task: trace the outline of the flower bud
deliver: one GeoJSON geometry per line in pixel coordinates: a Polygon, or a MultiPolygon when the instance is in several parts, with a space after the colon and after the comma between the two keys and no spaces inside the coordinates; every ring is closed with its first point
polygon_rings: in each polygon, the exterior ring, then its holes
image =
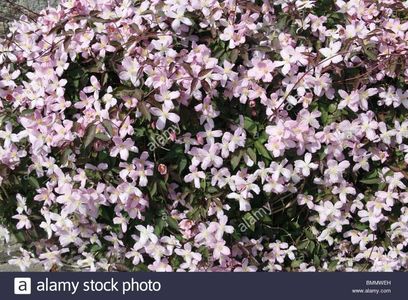
{"type": "Polygon", "coordinates": [[[158,168],[157,168],[159,173],[162,175],[166,175],[167,173],[167,166],[164,164],[159,164],[158,168]]]}

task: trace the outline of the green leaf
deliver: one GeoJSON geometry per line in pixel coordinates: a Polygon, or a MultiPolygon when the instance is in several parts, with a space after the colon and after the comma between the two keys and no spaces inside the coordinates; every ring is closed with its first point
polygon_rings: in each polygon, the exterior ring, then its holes
{"type": "Polygon", "coordinates": [[[378,170],[374,170],[373,172],[369,173],[366,177],[366,179],[370,179],[377,178],[378,176],[378,170]]]}
{"type": "Polygon", "coordinates": [[[96,126],[95,124],[91,124],[87,129],[85,134],[84,141],[84,147],[86,148],[92,143],[95,138],[96,130],[96,126]]]}
{"type": "Polygon", "coordinates": [[[257,158],[256,153],[252,148],[248,148],[247,150],[247,154],[254,162],[255,163],[257,162],[257,158]]]}
{"type": "Polygon", "coordinates": [[[140,111],[146,120],[150,122],[151,120],[151,115],[148,109],[147,108],[146,104],[144,102],[140,101],[138,105],[138,107],[140,111]]]}
{"type": "Polygon", "coordinates": [[[376,60],[378,59],[377,54],[376,54],[374,49],[372,47],[368,46],[363,46],[363,50],[365,55],[371,60],[376,60]]]}
{"type": "Polygon", "coordinates": [[[303,261],[297,260],[293,260],[291,263],[291,268],[295,268],[295,269],[299,267],[302,262],[303,261]]]}
{"type": "Polygon", "coordinates": [[[311,242],[308,240],[303,240],[305,241],[301,241],[297,246],[298,251],[299,250],[305,249],[309,246],[307,245],[311,242]]]}
{"type": "Polygon", "coordinates": [[[192,220],[195,221],[197,221],[201,219],[201,215],[205,215],[206,214],[206,210],[202,207],[195,207],[187,213],[187,217],[192,220]]]}
{"type": "Polygon", "coordinates": [[[310,229],[305,230],[304,232],[306,236],[309,240],[315,240],[316,238],[310,229]]]}
{"type": "Polygon", "coordinates": [[[280,17],[278,22],[277,22],[276,26],[279,30],[283,30],[288,27],[288,22],[289,18],[288,15],[285,14],[280,17]]]}
{"type": "Polygon", "coordinates": [[[160,180],[158,181],[159,185],[158,185],[162,192],[164,192],[168,191],[168,189],[166,183],[162,180],[160,180]]]}
{"type": "Polygon", "coordinates": [[[180,230],[178,224],[178,222],[172,217],[168,216],[166,219],[166,221],[170,228],[171,228],[177,231],[178,233],[180,230]]]}
{"type": "Polygon", "coordinates": [[[134,131],[134,136],[137,137],[144,137],[146,134],[146,128],[142,127],[138,127],[140,128],[135,128],[134,131]]]}
{"type": "Polygon", "coordinates": [[[356,223],[355,225],[354,223],[354,228],[360,231],[364,231],[364,230],[368,229],[368,225],[363,223],[356,223]]]}
{"type": "Polygon", "coordinates": [[[333,103],[329,105],[328,108],[328,112],[330,113],[334,113],[337,109],[337,104],[333,103]]]}
{"type": "Polygon", "coordinates": [[[254,144],[256,149],[260,155],[267,159],[272,160],[272,159],[269,152],[262,143],[258,142],[260,141],[258,139],[254,144]]]}
{"type": "Polygon", "coordinates": [[[368,179],[360,180],[361,183],[369,185],[376,185],[381,183],[380,178],[375,178],[371,179],[368,179]]]}
{"type": "Polygon", "coordinates": [[[112,139],[109,136],[104,133],[97,133],[95,134],[95,138],[96,138],[102,141],[109,141],[112,139]]]}
{"type": "Polygon", "coordinates": [[[385,182],[381,182],[378,186],[378,190],[382,190],[381,191],[385,189],[387,185],[387,183],[385,182]]]}
{"type": "Polygon", "coordinates": [[[39,189],[40,187],[38,180],[34,177],[32,176],[31,175],[28,179],[29,182],[31,186],[32,186],[36,189],[39,189]]]}
{"type": "Polygon", "coordinates": [[[229,59],[231,63],[235,63],[239,55],[239,51],[238,49],[234,49],[231,51],[230,58],[231,59],[229,59]]]}
{"type": "Polygon", "coordinates": [[[259,143],[263,144],[267,141],[269,137],[265,131],[263,131],[259,136],[257,140],[259,143]]]}
{"type": "Polygon", "coordinates": [[[26,109],[22,111],[21,114],[22,115],[26,115],[34,113],[34,109],[26,109]]]}
{"type": "Polygon", "coordinates": [[[315,252],[314,251],[316,246],[314,242],[312,241],[311,240],[307,247],[308,251],[311,253],[315,252]]]}
{"type": "Polygon", "coordinates": [[[111,137],[113,137],[114,133],[113,126],[114,126],[112,122],[112,121],[105,119],[102,123],[103,126],[111,137]]]}
{"type": "Polygon", "coordinates": [[[321,263],[319,256],[315,254],[313,260],[314,265],[316,266],[320,266],[320,261],[321,263]]]}
{"type": "Polygon", "coordinates": [[[108,207],[101,206],[99,209],[99,216],[100,216],[105,220],[109,222],[112,222],[113,217],[109,212],[109,211],[108,207]]]}
{"type": "Polygon", "coordinates": [[[179,160],[178,167],[179,174],[181,174],[181,172],[183,172],[186,167],[188,163],[188,162],[187,158],[183,157],[182,156],[179,160]]]}
{"type": "Polygon", "coordinates": [[[205,179],[203,180],[200,179],[200,186],[202,190],[206,190],[206,180],[205,179]]]}
{"type": "Polygon", "coordinates": [[[149,271],[148,267],[144,264],[140,264],[134,267],[134,269],[135,272],[141,271],[142,272],[147,272],[149,271]]]}
{"type": "Polygon", "coordinates": [[[243,151],[239,150],[241,151],[237,151],[239,152],[233,154],[230,161],[231,163],[232,169],[235,170],[239,164],[243,155],[243,151]]]}
{"type": "Polygon", "coordinates": [[[334,260],[330,262],[328,266],[329,271],[331,272],[335,271],[338,264],[338,260],[334,260]]]}
{"type": "Polygon", "coordinates": [[[21,243],[26,241],[26,239],[24,235],[23,231],[18,231],[14,233],[14,235],[17,241],[21,243]]]}
{"type": "Polygon", "coordinates": [[[99,252],[99,251],[103,249],[103,247],[101,247],[101,246],[97,244],[93,244],[90,249],[90,252],[93,253],[99,252]]]}
{"type": "Polygon", "coordinates": [[[166,224],[165,219],[164,221],[164,217],[159,217],[156,222],[155,228],[154,229],[154,233],[158,236],[160,236],[166,224]]]}
{"type": "Polygon", "coordinates": [[[244,117],[244,129],[249,132],[252,136],[256,135],[257,131],[257,125],[252,119],[248,117],[244,117]]]}
{"type": "Polygon", "coordinates": [[[206,259],[207,259],[211,256],[210,255],[208,247],[204,246],[200,246],[198,249],[198,252],[206,259]]]}
{"type": "Polygon", "coordinates": [[[150,196],[153,197],[157,192],[157,182],[155,181],[149,191],[150,192],[150,196]]]}
{"type": "Polygon", "coordinates": [[[266,214],[262,217],[262,222],[265,223],[269,224],[272,223],[272,219],[270,215],[266,214]]]}
{"type": "Polygon", "coordinates": [[[212,194],[216,193],[220,190],[215,187],[211,186],[210,186],[207,188],[207,192],[211,194],[212,194]]]}
{"type": "Polygon", "coordinates": [[[252,231],[256,230],[255,229],[256,221],[257,221],[255,217],[253,216],[251,212],[248,212],[244,214],[243,219],[245,221],[245,225],[252,231]]]}
{"type": "Polygon", "coordinates": [[[72,153],[72,149],[70,148],[66,148],[63,153],[61,157],[61,165],[65,165],[68,160],[69,157],[72,153]]]}

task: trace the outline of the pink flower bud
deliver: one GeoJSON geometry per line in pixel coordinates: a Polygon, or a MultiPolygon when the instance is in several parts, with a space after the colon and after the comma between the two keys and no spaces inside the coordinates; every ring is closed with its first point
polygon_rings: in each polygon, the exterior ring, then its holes
{"type": "Polygon", "coordinates": [[[159,173],[162,175],[166,175],[167,173],[167,166],[163,164],[159,164],[158,168],[157,168],[159,173]]]}
{"type": "Polygon", "coordinates": [[[201,135],[197,135],[197,138],[196,136],[198,144],[202,145],[204,141],[203,137],[201,135]]]}
{"type": "Polygon", "coordinates": [[[174,142],[175,141],[177,136],[175,132],[171,132],[170,135],[170,140],[174,142]]]}
{"type": "Polygon", "coordinates": [[[93,145],[93,149],[98,152],[99,152],[100,150],[101,152],[104,147],[104,143],[102,141],[96,140],[98,141],[95,141],[93,145]]]}

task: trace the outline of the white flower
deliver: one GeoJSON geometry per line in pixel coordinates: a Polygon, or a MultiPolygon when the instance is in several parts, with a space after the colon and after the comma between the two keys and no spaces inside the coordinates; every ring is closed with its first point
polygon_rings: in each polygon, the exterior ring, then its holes
{"type": "Polygon", "coordinates": [[[318,165],[314,163],[311,162],[312,157],[311,153],[306,153],[305,156],[304,161],[298,160],[295,161],[295,170],[297,171],[301,171],[304,177],[305,176],[309,176],[310,174],[310,169],[314,170],[318,168],[318,165]]]}
{"type": "Polygon", "coordinates": [[[10,235],[8,229],[0,225],[0,240],[4,240],[7,244],[8,243],[10,239],[10,235]]]}
{"type": "Polygon", "coordinates": [[[140,233],[140,237],[138,243],[142,245],[145,245],[149,240],[154,243],[156,243],[158,240],[157,236],[154,233],[154,227],[150,225],[146,225],[148,226],[146,227],[142,225],[138,225],[135,227],[140,233]]]}
{"type": "Polygon", "coordinates": [[[332,41],[329,46],[330,47],[325,48],[321,48],[319,51],[325,58],[321,64],[322,67],[325,67],[331,64],[331,63],[335,64],[341,62],[343,59],[342,55],[337,53],[340,51],[342,44],[339,40],[338,42],[333,43],[332,41]]]}
{"type": "Polygon", "coordinates": [[[140,65],[136,58],[132,59],[131,57],[127,56],[126,56],[122,62],[123,70],[119,75],[120,79],[125,80],[129,80],[133,83],[134,87],[139,85],[139,80],[138,75],[140,71],[140,65]]]}
{"type": "Polygon", "coordinates": [[[196,188],[200,188],[200,179],[205,179],[205,173],[202,171],[197,171],[197,169],[195,166],[191,166],[189,167],[190,173],[184,177],[184,181],[188,183],[194,181],[194,185],[196,188]]]}
{"type": "Polygon", "coordinates": [[[192,24],[191,20],[188,18],[184,16],[185,11],[185,7],[181,6],[179,6],[176,12],[172,11],[169,11],[165,14],[169,17],[174,19],[172,22],[171,26],[173,30],[177,31],[180,28],[181,24],[182,23],[186,25],[191,26],[192,24]]]}
{"type": "Polygon", "coordinates": [[[164,129],[166,124],[166,120],[170,120],[174,123],[178,123],[180,121],[180,117],[176,114],[175,113],[171,113],[170,110],[171,108],[165,104],[162,107],[162,109],[155,107],[150,108],[150,111],[153,115],[158,117],[158,119],[156,123],[156,127],[160,130],[164,129]]]}

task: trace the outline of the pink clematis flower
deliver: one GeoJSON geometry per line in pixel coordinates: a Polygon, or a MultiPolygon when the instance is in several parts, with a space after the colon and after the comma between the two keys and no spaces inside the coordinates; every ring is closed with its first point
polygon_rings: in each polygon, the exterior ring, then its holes
{"type": "Polygon", "coordinates": [[[270,60],[269,59],[265,60],[262,60],[255,58],[252,61],[253,67],[248,72],[248,76],[255,79],[256,80],[262,80],[265,82],[271,82],[273,78],[272,73],[274,71],[275,67],[274,63],[270,60]]]}
{"type": "Polygon", "coordinates": [[[129,156],[129,152],[138,152],[138,150],[136,146],[134,146],[134,141],[133,141],[129,138],[124,141],[123,141],[120,137],[116,136],[112,139],[115,145],[111,150],[110,152],[110,156],[115,157],[119,154],[121,159],[126,161],[127,160],[129,156]]]}
{"type": "Polygon", "coordinates": [[[136,58],[133,58],[133,59],[128,56],[126,56],[122,62],[123,71],[119,74],[120,79],[125,80],[130,80],[134,86],[138,86],[139,84],[139,75],[141,70],[141,66],[136,58]]]}
{"type": "Polygon", "coordinates": [[[344,57],[340,54],[338,54],[341,48],[342,44],[339,40],[338,42],[331,42],[329,46],[330,47],[322,48],[318,51],[323,55],[325,59],[322,61],[321,66],[324,67],[328,66],[331,64],[336,64],[342,61],[344,57]]]}
{"type": "Polygon", "coordinates": [[[161,109],[156,107],[154,107],[150,108],[150,111],[153,115],[158,117],[158,119],[156,123],[156,127],[160,130],[163,130],[165,127],[167,119],[168,120],[172,121],[173,123],[177,123],[180,121],[180,117],[177,114],[170,112],[171,108],[169,106],[163,105],[161,109]]]}

